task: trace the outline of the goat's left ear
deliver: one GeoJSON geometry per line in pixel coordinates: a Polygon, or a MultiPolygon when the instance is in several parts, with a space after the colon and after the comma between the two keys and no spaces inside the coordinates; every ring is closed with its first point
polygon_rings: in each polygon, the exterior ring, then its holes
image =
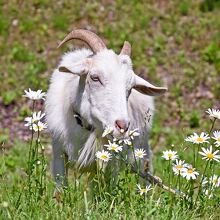
{"type": "Polygon", "coordinates": [[[58,69],[60,71],[58,72],[63,72],[75,74],[80,76],[88,73],[89,69],[90,69],[92,64],[92,60],[89,58],[87,58],[81,61],[66,65],[64,64],[65,65],[60,65],[58,69]]]}
{"type": "Polygon", "coordinates": [[[156,96],[163,95],[167,90],[167,88],[163,87],[157,87],[151,84],[145,80],[140,77],[136,75],[135,76],[135,86],[134,84],[133,88],[142,93],[150,96],[156,96]]]}

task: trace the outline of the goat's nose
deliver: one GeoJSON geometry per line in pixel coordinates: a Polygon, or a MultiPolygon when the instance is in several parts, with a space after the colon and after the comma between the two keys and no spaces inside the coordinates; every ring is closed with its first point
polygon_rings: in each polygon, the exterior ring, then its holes
{"type": "Polygon", "coordinates": [[[123,130],[125,133],[127,131],[130,123],[129,123],[124,120],[116,120],[115,122],[115,126],[119,131],[123,130]]]}

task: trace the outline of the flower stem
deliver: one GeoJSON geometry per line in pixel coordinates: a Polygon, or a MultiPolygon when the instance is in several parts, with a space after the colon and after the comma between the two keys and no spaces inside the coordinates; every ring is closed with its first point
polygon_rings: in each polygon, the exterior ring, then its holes
{"type": "Polygon", "coordinates": [[[200,194],[202,183],[204,179],[207,168],[209,164],[209,161],[207,161],[205,168],[203,173],[202,178],[199,184],[198,192],[195,202],[196,203],[198,199],[199,194],[200,194]]]}
{"type": "Polygon", "coordinates": [[[211,133],[214,127],[214,126],[216,119],[215,117],[213,121],[212,120],[212,125],[210,130],[209,133],[211,133]]]}
{"type": "Polygon", "coordinates": [[[170,170],[171,160],[169,160],[168,171],[168,183],[169,185],[168,186],[170,191],[170,183],[171,185],[170,180],[170,170]]]}
{"type": "MultiPolygon", "coordinates": [[[[132,149],[133,155],[135,162],[135,166],[137,170],[138,168],[138,164],[136,159],[135,154],[133,143],[132,144],[132,149]]],[[[139,176],[135,175],[137,184],[138,184],[139,181],[138,180],[139,176]]]]}

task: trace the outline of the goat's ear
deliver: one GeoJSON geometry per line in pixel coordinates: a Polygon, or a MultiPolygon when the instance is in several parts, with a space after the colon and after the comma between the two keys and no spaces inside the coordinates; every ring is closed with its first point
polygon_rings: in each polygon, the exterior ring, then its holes
{"type": "Polygon", "coordinates": [[[163,87],[157,87],[151,84],[145,80],[140,77],[136,75],[135,76],[135,86],[134,84],[133,88],[142,93],[150,96],[156,96],[163,95],[167,90],[167,88],[163,87]]]}
{"type": "Polygon", "coordinates": [[[92,60],[89,58],[87,58],[81,61],[70,64],[64,65],[60,65],[58,68],[59,72],[63,72],[75,74],[80,76],[88,73],[89,69],[90,69],[92,64],[92,60]]]}

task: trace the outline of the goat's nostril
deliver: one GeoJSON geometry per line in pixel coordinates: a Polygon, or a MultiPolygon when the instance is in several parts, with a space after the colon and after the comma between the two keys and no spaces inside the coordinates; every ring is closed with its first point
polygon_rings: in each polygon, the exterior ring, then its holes
{"type": "Polygon", "coordinates": [[[122,131],[121,130],[125,132],[128,130],[129,125],[130,124],[123,120],[116,120],[115,122],[115,126],[118,130],[122,131]]]}

